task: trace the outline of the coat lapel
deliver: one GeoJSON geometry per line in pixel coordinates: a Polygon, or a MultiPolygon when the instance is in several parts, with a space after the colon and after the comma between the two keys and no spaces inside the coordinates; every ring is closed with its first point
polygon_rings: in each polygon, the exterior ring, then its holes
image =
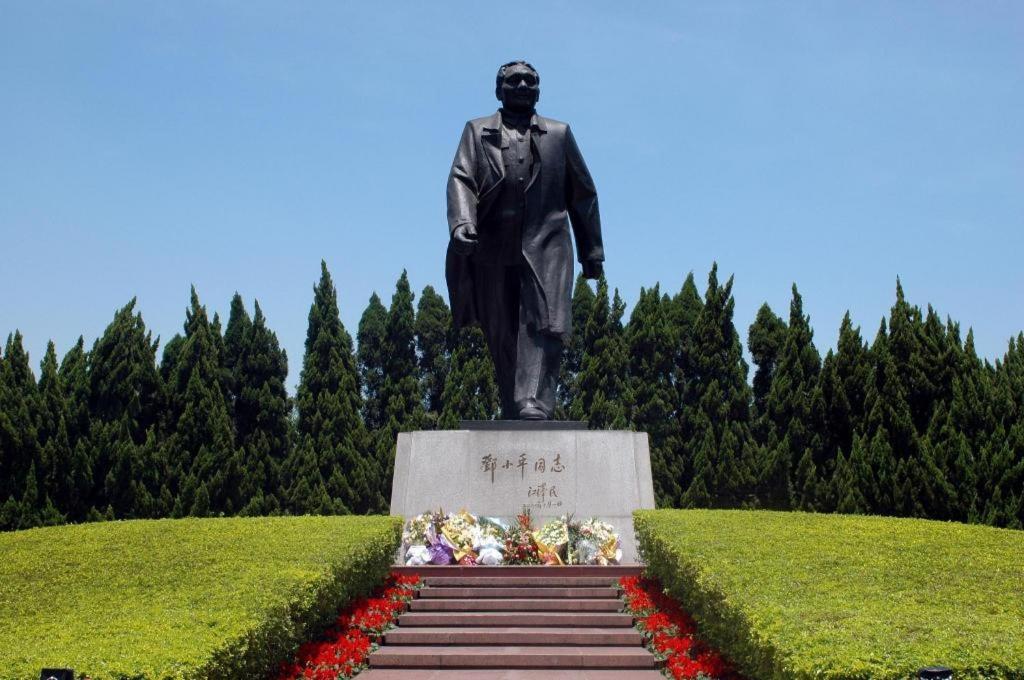
{"type": "Polygon", "coordinates": [[[482,146],[491,170],[491,177],[493,181],[489,182],[485,185],[482,184],[483,194],[488,194],[495,188],[500,185],[504,177],[504,169],[501,150],[502,136],[500,113],[495,112],[482,127],[482,146]]]}
{"type": "Polygon", "coordinates": [[[531,120],[531,133],[530,138],[533,160],[531,174],[529,181],[526,187],[527,192],[533,184],[540,173],[541,168],[542,150],[547,131],[543,118],[534,114],[531,120]]]}

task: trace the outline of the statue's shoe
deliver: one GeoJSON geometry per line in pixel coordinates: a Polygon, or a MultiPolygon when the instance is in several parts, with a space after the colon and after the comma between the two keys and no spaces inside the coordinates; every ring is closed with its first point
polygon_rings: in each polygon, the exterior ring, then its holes
{"type": "Polygon", "coordinates": [[[531,406],[526,406],[519,411],[519,418],[522,420],[531,420],[535,421],[540,420],[547,420],[548,418],[547,414],[541,409],[531,406]]]}

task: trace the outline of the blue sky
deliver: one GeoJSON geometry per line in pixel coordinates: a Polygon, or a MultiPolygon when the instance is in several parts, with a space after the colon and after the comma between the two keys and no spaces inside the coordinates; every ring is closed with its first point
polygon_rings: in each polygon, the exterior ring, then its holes
{"type": "Polygon", "coordinates": [[[735,278],[736,323],[743,337],[762,301],[786,317],[792,282],[798,283],[822,353],[833,344],[846,309],[870,340],[892,303],[898,275],[910,300],[974,328],[979,353],[994,360],[1024,325],[1024,4],[1016,2],[700,2],[481,3],[53,2],[0,2],[0,334],[21,329],[36,368],[50,338],[62,355],[82,333],[90,345],[124,302],[137,295],[146,324],[165,341],[181,329],[192,283],[210,309],[225,316],[233,292],[258,301],[289,355],[291,386],[298,380],[309,305],[321,258],[326,259],[339,291],[342,319],[352,334],[373,290],[387,302],[404,267],[417,294],[427,283],[444,290],[445,180],[464,120],[494,111],[493,75],[501,62],[524,57],[541,71],[541,114],[570,122],[599,189],[609,278],[631,305],[643,285],[676,291],[691,269],[702,289],[712,261],[735,278]]]}

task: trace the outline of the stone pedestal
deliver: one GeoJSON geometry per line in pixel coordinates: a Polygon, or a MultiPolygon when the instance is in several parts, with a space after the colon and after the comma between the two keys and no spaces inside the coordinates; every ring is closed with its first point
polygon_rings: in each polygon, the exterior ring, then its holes
{"type": "Polygon", "coordinates": [[[438,507],[452,513],[463,508],[476,515],[512,518],[528,506],[538,526],[549,518],[570,514],[581,521],[592,516],[612,524],[621,537],[624,564],[637,562],[632,516],[633,510],[654,507],[654,499],[647,433],[568,429],[558,423],[528,425],[516,420],[503,428],[499,422],[480,429],[411,432],[398,434],[390,514],[410,517],[438,507]]]}

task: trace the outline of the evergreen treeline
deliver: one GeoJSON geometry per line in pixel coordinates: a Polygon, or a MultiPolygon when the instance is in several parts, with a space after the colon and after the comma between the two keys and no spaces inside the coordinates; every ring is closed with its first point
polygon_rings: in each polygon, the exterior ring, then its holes
{"type": "MultiPolygon", "coordinates": [[[[313,293],[299,384],[293,399],[285,389],[289,361],[256,302],[251,317],[240,295],[234,295],[226,325],[208,313],[193,289],[183,329],[160,349],[131,300],[88,350],[82,337],[59,362],[51,342],[35,377],[18,331],[9,336],[0,358],[0,530],[106,519],[196,516],[387,512],[396,434],[406,430],[455,427],[459,420],[496,418],[499,406],[493,369],[479,328],[454,333],[445,299],[428,285],[416,300],[404,271],[388,304],[372,294],[353,338],[340,320],[338,295],[325,264],[313,293]]],[[[619,292],[578,279],[572,302],[574,333],[566,347],[557,416],[587,421],[594,428],[631,428],[648,432],[658,505],[676,507],[752,507],[927,517],[1021,528],[1024,524],[1024,334],[1018,335],[995,366],[977,357],[971,331],[962,337],[959,324],[907,303],[897,281],[896,302],[869,344],[845,315],[836,347],[821,357],[795,285],[787,319],[763,304],[745,338],[756,368],[751,382],[733,315],[732,279],[721,283],[714,266],[702,295],[691,274],[675,295],[644,288],[628,319],[619,292]]]]}

